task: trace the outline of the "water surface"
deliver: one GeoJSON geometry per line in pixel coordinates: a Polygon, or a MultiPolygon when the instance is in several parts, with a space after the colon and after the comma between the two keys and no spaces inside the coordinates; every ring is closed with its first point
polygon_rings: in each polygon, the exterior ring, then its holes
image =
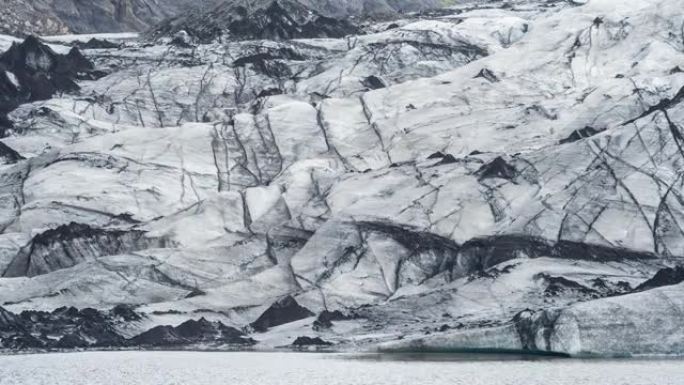
{"type": "Polygon", "coordinates": [[[479,357],[475,360],[464,360],[462,356],[428,355],[368,355],[360,356],[341,354],[157,352],[89,352],[77,353],[0,356],[0,384],[7,385],[364,385],[593,385],[684,385],[684,360],[586,360],[479,357]]]}

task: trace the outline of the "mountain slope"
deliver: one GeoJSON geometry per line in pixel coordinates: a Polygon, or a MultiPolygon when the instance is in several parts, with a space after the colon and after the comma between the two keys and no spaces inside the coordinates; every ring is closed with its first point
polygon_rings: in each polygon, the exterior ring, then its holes
{"type": "Polygon", "coordinates": [[[327,17],[319,14],[295,0],[267,0],[269,1],[225,2],[210,10],[198,9],[193,12],[169,19],[157,26],[151,33],[152,37],[172,36],[182,31],[188,33],[191,37],[204,42],[210,42],[225,35],[230,39],[259,39],[282,40],[298,38],[322,38],[326,37],[337,38],[361,32],[354,25],[344,20],[327,17]]]}
{"type": "Polygon", "coordinates": [[[96,0],[92,1],[64,0],[6,0],[0,12],[0,32],[18,35],[36,34],[41,35],[52,35],[68,33],[125,32],[134,31],[142,31],[166,18],[177,15],[191,7],[204,7],[214,5],[216,0],[162,0],[96,0]]]}
{"type": "MultiPolygon", "coordinates": [[[[66,0],[5,0],[0,11],[0,32],[21,36],[30,34],[43,35],[54,35],[68,33],[91,33],[144,31],[168,18],[179,16],[190,10],[207,10],[222,3],[227,7],[245,5],[250,7],[259,5],[260,1],[228,0],[97,0],[90,1],[66,0]]],[[[298,0],[299,3],[327,17],[340,18],[351,16],[394,17],[399,12],[409,12],[435,8],[444,5],[443,0],[346,0],[342,1],[324,0],[298,0]]]]}

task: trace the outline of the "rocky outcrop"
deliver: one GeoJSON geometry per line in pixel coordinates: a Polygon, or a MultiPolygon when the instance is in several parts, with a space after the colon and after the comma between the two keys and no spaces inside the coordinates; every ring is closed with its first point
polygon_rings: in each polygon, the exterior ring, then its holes
{"type": "Polygon", "coordinates": [[[25,158],[20,155],[20,154],[8,146],[1,142],[0,143],[0,165],[13,164],[25,158]]]}
{"type": "Polygon", "coordinates": [[[312,337],[302,336],[298,337],[293,341],[292,346],[296,347],[317,346],[328,346],[332,345],[332,343],[324,340],[319,337],[312,337]]]}
{"type": "Polygon", "coordinates": [[[319,330],[317,331],[328,329],[333,326],[333,321],[343,321],[355,319],[353,315],[345,315],[342,311],[338,310],[331,311],[325,310],[318,315],[312,326],[313,330],[319,330]]]}
{"type": "Polygon", "coordinates": [[[300,38],[338,38],[358,33],[359,29],[344,19],[337,19],[324,16],[294,0],[267,0],[269,1],[250,2],[236,1],[222,3],[210,11],[200,10],[168,20],[156,27],[151,34],[151,38],[159,38],[165,36],[172,36],[180,31],[185,31],[193,38],[201,42],[208,42],[225,36],[230,39],[255,39],[286,40],[300,38]]]}
{"type": "Polygon", "coordinates": [[[25,311],[16,316],[3,309],[4,314],[9,314],[13,322],[0,324],[0,347],[8,349],[55,348],[110,347],[123,346],[125,340],[116,329],[116,324],[110,317],[110,313],[91,309],[78,309],[71,307],[62,307],[51,312],[31,311],[25,311]],[[58,339],[48,337],[58,335],[58,339]]]}
{"type": "Polygon", "coordinates": [[[296,300],[291,296],[287,296],[279,300],[274,303],[252,323],[250,325],[255,331],[264,332],[270,328],[314,316],[312,312],[306,308],[298,304],[296,300]]]}
{"type": "MultiPolygon", "coordinates": [[[[91,33],[144,31],[170,17],[174,17],[198,8],[208,9],[220,3],[220,0],[203,0],[199,1],[181,0],[165,0],[162,4],[151,0],[120,0],[116,2],[97,0],[86,2],[75,0],[68,0],[58,3],[47,0],[6,0],[0,14],[0,32],[19,36],[32,34],[53,35],[68,33],[91,33]]],[[[335,18],[357,17],[364,18],[380,18],[385,19],[398,17],[401,13],[422,11],[440,7],[442,3],[438,0],[367,0],[355,1],[319,0],[299,0],[298,2],[328,17],[335,18]]],[[[230,3],[245,4],[246,0],[226,0],[230,3]]]]}
{"type": "Polygon", "coordinates": [[[499,81],[499,78],[490,70],[486,68],[484,68],[473,78],[482,78],[491,83],[495,83],[499,81]]]}
{"type": "Polygon", "coordinates": [[[587,138],[591,137],[601,132],[603,130],[598,130],[589,126],[587,126],[581,129],[573,131],[568,137],[560,141],[561,144],[571,143],[587,138]]]}
{"type": "Polygon", "coordinates": [[[665,268],[658,271],[653,277],[642,283],[634,289],[636,291],[643,291],[652,289],[664,286],[676,285],[684,282],[684,266],[677,266],[673,268],[665,268]]]}
{"type": "Polygon", "coordinates": [[[477,172],[479,179],[482,180],[496,178],[504,179],[513,181],[518,174],[516,168],[507,162],[502,157],[498,157],[490,162],[482,166],[477,172]]]}
{"type": "Polygon", "coordinates": [[[158,326],[130,339],[127,344],[133,346],[161,347],[176,346],[189,346],[199,344],[222,345],[249,345],[254,344],[254,340],[246,337],[244,333],[234,328],[229,327],[219,322],[211,322],[203,318],[198,320],[189,320],[175,327],[169,326],[158,326]]]}
{"type": "Polygon", "coordinates": [[[43,1],[12,0],[8,0],[3,3],[3,7],[0,11],[0,33],[14,35],[18,36],[36,34],[57,34],[69,32],[69,27],[52,12],[48,12],[40,5],[45,5],[43,1]]]}
{"type": "Polygon", "coordinates": [[[138,313],[127,307],[120,305],[108,311],[104,311],[88,308],[80,310],[72,307],[62,307],[51,312],[25,311],[17,315],[0,307],[0,349],[52,349],[67,350],[81,348],[108,348],[139,347],[146,348],[236,345],[251,345],[256,343],[242,332],[219,322],[211,322],[203,318],[184,322],[177,326],[157,326],[130,338],[125,337],[125,329],[142,320],[145,315],[138,313]]]}
{"type": "Polygon", "coordinates": [[[19,317],[12,313],[1,307],[0,308],[0,326],[5,330],[15,329],[19,327],[20,323],[19,317]]]}
{"type": "Polygon", "coordinates": [[[371,76],[364,78],[361,82],[364,86],[371,90],[385,88],[386,86],[385,82],[377,76],[371,75],[371,76]]]}
{"type": "Polygon", "coordinates": [[[93,33],[143,31],[166,18],[177,15],[190,8],[213,5],[217,2],[213,0],[190,1],[186,0],[167,0],[161,3],[151,0],[119,0],[115,1],[99,0],[84,2],[76,0],[68,0],[57,2],[46,0],[9,0],[3,3],[3,8],[0,12],[0,32],[16,35],[28,35],[32,34],[53,35],[69,33],[93,33]]]}
{"type": "Polygon", "coordinates": [[[71,49],[67,55],[58,54],[49,47],[41,42],[34,36],[29,36],[20,44],[16,43],[0,56],[0,62],[4,67],[5,71],[11,72],[19,83],[18,87],[20,91],[28,97],[27,101],[48,99],[57,91],[65,92],[78,90],[79,86],[74,82],[80,75],[92,69],[94,65],[84,57],[77,48],[71,49]]]}
{"type": "Polygon", "coordinates": [[[5,115],[23,103],[47,99],[59,92],[74,92],[80,88],[75,81],[81,78],[87,78],[93,69],[93,64],[81,54],[78,48],[73,48],[67,55],[58,54],[33,36],[29,36],[20,44],[14,43],[9,50],[0,55],[0,128],[2,128],[3,120],[8,124],[5,115]]]}
{"type": "Polygon", "coordinates": [[[130,342],[131,345],[142,346],[148,346],[152,347],[157,346],[179,346],[185,344],[187,340],[179,336],[176,332],[174,327],[166,325],[161,326],[157,326],[133,338],[130,342]]]}
{"type": "Polygon", "coordinates": [[[13,125],[7,118],[6,114],[16,108],[24,98],[20,89],[20,84],[18,79],[15,74],[5,70],[3,65],[0,71],[0,134],[5,135],[5,131],[13,125]]]}
{"type": "Polygon", "coordinates": [[[74,45],[80,49],[115,49],[120,47],[121,45],[110,41],[105,39],[92,38],[85,42],[76,42],[74,45]]]}

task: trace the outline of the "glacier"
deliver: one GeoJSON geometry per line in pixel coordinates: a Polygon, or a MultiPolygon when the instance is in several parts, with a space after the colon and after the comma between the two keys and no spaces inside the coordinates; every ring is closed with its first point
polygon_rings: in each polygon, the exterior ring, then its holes
{"type": "Polygon", "coordinates": [[[7,350],[166,346],[220,349],[303,349],[347,351],[516,351],[582,356],[682,355],[684,351],[684,272],[683,125],[684,117],[684,17],[679,0],[458,2],[433,12],[404,13],[387,19],[342,21],[304,2],[279,0],[251,9],[232,4],[181,15],[134,39],[126,34],[114,44],[73,47],[87,38],[45,40],[0,36],[0,101],[11,108],[0,109],[0,347],[7,350]],[[37,95],[36,80],[48,78],[53,86],[46,95],[37,95]],[[213,24],[206,18],[241,14],[213,24]],[[81,66],[62,68],[66,57],[81,66]]]}

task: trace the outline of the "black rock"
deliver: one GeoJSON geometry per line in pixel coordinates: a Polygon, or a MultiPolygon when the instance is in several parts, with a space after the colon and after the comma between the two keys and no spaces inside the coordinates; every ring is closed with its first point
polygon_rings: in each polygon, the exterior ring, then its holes
{"type": "Polygon", "coordinates": [[[378,77],[374,75],[372,75],[363,79],[361,82],[363,86],[371,90],[381,89],[387,87],[384,81],[378,77]]]}
{"type": "Polygon", "coordinates": [[[58,348],[69,349],[87,347],[89,346],[89,343],[80,336],[74,333],[69,334],[65,335],[59,339],[59,341],[54,346],[58,348]]]}
{"type": "Polygon", "coordinates": [[[648,290],[659,287],[666,286],[675,285],[684,282],[684,266],[679,266],[672,268],[665,268],[660,270],[650,279],[644,282],[635,288],[635,291],[643,291],[648,290]]]}
{"type": "Polygon", "coordinates": [[[496,178],[504,179],[512,181],[514,180],[518,173],[515,167],[509,164],[501,157],[497,157],[492,161],[482,166],[476,173],[479,177],[479,180],[482,180],[496,178]]]}
{"type": "Polygon", "coordinates": [[[73,307],[61,307],[51,312],[33,311],[24,311],[18,316],[4,310],[0,310],[0,345],[7,347],[12,346],[19,348],[59,348],[100,347],[119,347],[124,346],[125,340],[116,330],[114,326],[115,320],[109,319],[109,313],[104,313],[97,310],[88,308],[80,310],[73,307]],[[62,336],[56,340],[51,336],[62,336]]]}
{"type": "Polygon", "coordinates": [[[74,48],[66,55],[58,54],[33,36],[29,36],[21,44],[15,43],[4,53],[0,57],[0,126],[8,127],[10,124],[5,115],[24,103],[48,99],[58,92],[73,92],[79,90],[79,86],[74,82],[93,69],[93,64],[81,55],[78,49],[74,48]]]}
{"type": "Polygon", "coordinates": [[[269,88],[261,91],[257,96],[259,98],[267,97],[270,96],[281,95],[285,92],[277,88],[269,88]]]}
{"type": "Polygon", "coordinates": [[[535,276],[535,279],[542,279],[548,285],[543,293],[547,296],[558,296],[562,294],[571,292],[587,296],[593,296],[597,297],[600,295],[594,290],[569,279],[562,277],[551,276],[545,273],[541,273],[535,276]]]}
{"type": "Polygon", "coordinates": [[[608,283],[603,279],[599,277],[594,279],[591,281],[593,287],[599,290],[603,290],[608,289],[608,283]]]}
{"type": "Polygon", "coordinates": [[[171,346],[187,344],[189,341],[178,335],[174,327],[167,325],[155,327],[132,338],[128,342],[129,345],[136,346],[171,346]]]}
{"type": "Polygon", "coordinates": [[[255,343],[255,341],[246,337],[244,333],[234,328],[229,327],[219,322],[211,322],[203,318],[199,320],[189,320],[176,327],[165,325],[155,327],[130,339],[127,344],[130,346],[153,346],[157,347],[199,344],[232,344],[249,345],[255,343]]]}
{"type": "Polygon", "coordinates": [[[312,326],[314,330],[318,330],[327,329],[333,326],[332,321],[342,321],[347,320],[354,319],[354,317],[350,315],[346,315],[339,310],[331,311],[325,310],[319,314],[317,318],[314,322],[312,326]]]}
{"type": "Polygon", "coordinates": [[[84,308],[79,311],[79,316],[89,321],[90,322],[104,322],[105,320],[105,316],[97,310],[92,308],[84,308]]]}
{"type": "Polygon", "coordinates": [[[120,347],[125,345],[125,338],[118,333],[113,326],[104,320],[100,322],[93,322],[78,320],[74,330],[87,339],[93,341],[90,345],[97,347],[120,347]]]}
{"type": "Polygon", "coordinates": [[[458,163],[458,159],[453,156],[454,155],[448,154],[441,159],[442,160],[435,165],[445,165],[449,164],[458,163]]]}
{"type": "Polygon", "coordinates": [[[631,284],[625,281],[618,281],[616,285],[619,292],[628,292],[632,290],[631,284]]]}
{"type": "MultiPolygon", "coordinates": [[[[52,315],[59,317],[75,318],[79,316],[79,310],[76,308],[72,306],[73,307],[68,307],[64,306],[66,307],[61,307],[54,310],[53,309],[52,315]]],[[[41,314],[39,313],[33,313],[26,312],[22,313],[22,317],[23,316],[27,314],[41,314]]]]}
{"type": "Polygon", "coordinates": [[[200,296],[206,295],[206,292],[203,291],[197,288],[196,288],[191,291],[191,292],[187,294],[185,298],[192,298],[200,296]]]}
{"type": "Polygon", "coordinates": [[[272,327],[285,324],[313,316],[314,314],[309,310],[299,305],[293,297],[288,296],[277,301],[268,308],[257,320],[250,324],[253,329],[260,332],[264,332],[272,327]]]}
{"type": "Polygon", "coordinates": [[[482,78],[492,83],[494,83],[499,82],[499,78],[490,70],[486,68],[484,68],[473,78],[482,78]]]}
{"type": "MultiPolygon", "coordinates": [[[[6,116],[6,112],[0,112],[0,138],[7,136],[7,132],[8,130],[13,128],[14,126],[13,122],[6,116]]],[[[1,94],[0,97],[2,97],[1,94]]]]}
{"type": "Polygon", "coordinates": [[[571,135],[566,138],[561,140],[560,144],[572,143],[595,135],[603,131],[604,130],[598,130],[592,127],[588,126],[585,128],[573,131],[571,135]]]}
{"type": "Polygon", "coordinates": [[[446,155],[440,151],[439,151],[430,155],[427,159],[431,160],[434,159],[443,159],[446,155]]]}
{"type": "Polygon", "coordinates": [[[591,280],[593,290],[594,289],[603,296],[613,296],[620,295],[632,292],[633,290],[631,286],[628,282],[623,281],[619,281],[615,283],[612,283],[600,277],[591,280]]]}
{"type": "Polygon", "coordinates": [[[0,62],[0,127],[8,128],[12,125],[5,115],[27,99],[25,93],[21,87],[18,77],[4,65],[0,62]]]}
{"type": "Polygon", "coordinates": [[[63,63],[70,66],[69,70],[63,71],[69,73],[75,73],[89,71],[93,69],[94,67],[93,63],[88,60],[81,52],[77,47],[73,47],[65,57],[63,63]]]}
{"type": "Polygon", "coordinates": [[[297,338],[296,338],[292,345],[297,347],[308,346],[329,346],[333,344],[318,337],[312,337],[302,336],[297,338]]]}
{"type": "Polygon", "coordinates": [[[175,328],[177,335],[193,343],[204,342],[211,343],[234,344],[252,344],[255,342],[251,339],[246,337],[244,333],[237,329],[227,326],[220,322],[211,322],[203,318],[199,320],[189,320],[175,328]]]}
{"type": "Polygon", "coordinates": [[[40,349],[46,346],[44,342],[37,338],[27,333],[10,336],[3,338],[0,345],[4,348],[15,350],[28,349],[40,349]]]}
{"type": "Polygon", "coordinates": [[[21,160],[26,159],[17,152],[8,146],[1,142],[0,143],[0,165],[7,164],[12,164],[16,163],[21,160]]]}
{"type": "Polygon", "coordinates": [[[129,322],[138,321],[142,319],[141,315],[135,312],[131,306],[122,304],[116,306],[110,310],[110,316],[114,318],[119,318],[124,321],[129,322]]]}
{"type": "Polygon", "coordinates": [[[116,49],[121,47],[122,45],[111,42],[107,40],[103,40],[95,38],[92,38],[86,42],[78,42],[74,45],[81,49],[116,49]]]}
{"type": "Polygon", "coordinates": [[[14,330],[22,326],[22,320],[15,314],[7,310],[0,306],[0,330],[14,330]]]}
{"type": "Polygon", "coordinates": [[[56,91],[75,91],[79,89],[74,80],[79,72],[86,72],[93,68],[93,64],[83,57],[75,46],[66,56],[55,53],[50,47],[41,43],[36,37],[30,36],[20,44],[14,43],[9,50],[0,56],[0,62],[5,68],[16,76],[24,93],[29,92],[28,101],[43,100],[50,98],[56,91]]]}

